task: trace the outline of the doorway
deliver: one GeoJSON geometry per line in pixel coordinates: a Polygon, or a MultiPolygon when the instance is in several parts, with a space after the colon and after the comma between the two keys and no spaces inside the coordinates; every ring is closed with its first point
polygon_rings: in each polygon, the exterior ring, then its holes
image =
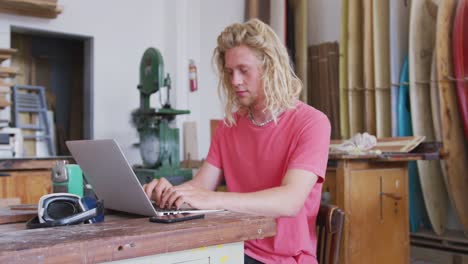
{"type": "MultiPolygon", "coordinates": [[[[65,143],[68,140],[91,139],[93,135],[92,100],[93,96],[92,81],[92,59],[93,41],[92,37],[81,36],[37,30],[19,27],[11,27],[11,48],[18,49],[12,58],[12,66],[18,69],[21,74],[15,77],[14,85],[26,85],[41,86],[45,88],[45,95],[47,103],[47,109],[52,112],[53,120],[54,148],[57,156],[70,155],[65,143]]],[[[37,156],[38,150],[35,140],[25,140],[24,145],[25,156],[37,156]]],[[[32,114],[29,118],[35,118],[32,114]]]]}

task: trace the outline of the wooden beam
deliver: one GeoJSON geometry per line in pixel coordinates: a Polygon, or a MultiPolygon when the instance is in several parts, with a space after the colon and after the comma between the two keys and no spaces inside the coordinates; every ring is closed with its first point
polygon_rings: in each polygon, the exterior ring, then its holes
{"type": "Polygon", "coordinates": [[[0,48],[0,63],[1,63],[6,60],[11,59],[11,56],[18,50],[14,49],[10,49],[0,48]]]}
{"type": "Polygon", "coordinates": [[[58,6],[56,0],[0,0],[0,12],[18,15],[38,17],[45,18],[56,18],[58,14],[62,13],[62,7],[58,6]]]}
{"type": "Polygon", "coordinates": [[[0,67],[0,77],[5,78],[10,78],[16,76],[18,73],[18,69],[9,67],[0,67]]]}

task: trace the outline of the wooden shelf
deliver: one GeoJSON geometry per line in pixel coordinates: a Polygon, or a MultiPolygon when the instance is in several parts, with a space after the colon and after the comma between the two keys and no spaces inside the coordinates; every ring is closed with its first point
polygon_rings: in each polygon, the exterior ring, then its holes
{"type": "Polygon", "coordinates": [[[62,7],[57,5],[57,0],[2,0],[0,3],[0,12],[18,15],[37,17],[44,18],[55,18],[63,11],[62,7]]]}
{"type": "Polygon", "coordinates": [[[0,95],[0,109],[3,109],[11,105],[11,103],[9,101],[8,102],[4,96],[0,95]]]}
{"type": "Polygon", "coordinates": [[[0,63],[1,63],[6,60],[10,59],[13,54],[18,51],[15,49],[10,49],[0,48],[0,63]]]}
{"type": "Polygon", "coordinates": [[[0,77],[5,78],[10,78],[16,76],[18,73],[18,69],[9,67],[0,67],[0,77]]]}

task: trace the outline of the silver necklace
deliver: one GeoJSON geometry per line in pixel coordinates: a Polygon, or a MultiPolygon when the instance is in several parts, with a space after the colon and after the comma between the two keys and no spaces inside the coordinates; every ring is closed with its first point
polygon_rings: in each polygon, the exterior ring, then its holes
{"type": "Polygon", "coordinates": [[[257,123],[254,119],[254,118],[252,114],[253,113],[249,111],[249,116],[248,114],[250,121],[251,119],[252,124],[256,125],[254,126],[262,127],[273,121],[274,119],[273,117],[261,123],[257,123]]]}

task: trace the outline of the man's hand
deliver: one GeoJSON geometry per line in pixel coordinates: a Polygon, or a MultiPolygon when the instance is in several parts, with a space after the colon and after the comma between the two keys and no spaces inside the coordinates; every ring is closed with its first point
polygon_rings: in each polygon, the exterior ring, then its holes
{"type": "Polygon", "coordinates": [[[219,202],[221,194],[214,191],[211,191],[203,188],[195,187],[189,184],[183,184],[185,185],[176,186],[169,189],[163,193],[161,200],[161,204],[165,204],[169,208],[180,208],[184,204],[185,204],[192,208],[203,209],[222,209],[219,202]]]}
{"type": "Polygon", "coordinates": [[[150,200],[154,200],[156,203],[160,208],[164,208],[165,204],[160,202],[164,194],[168,190],[174,186],[169,182],[169,181],[164,178],[160,178],[158,181],[158,179],[154,179],[154,180],[147,184],[143,185],[143,188],[146,194],[149,198],[150,200]]]}

